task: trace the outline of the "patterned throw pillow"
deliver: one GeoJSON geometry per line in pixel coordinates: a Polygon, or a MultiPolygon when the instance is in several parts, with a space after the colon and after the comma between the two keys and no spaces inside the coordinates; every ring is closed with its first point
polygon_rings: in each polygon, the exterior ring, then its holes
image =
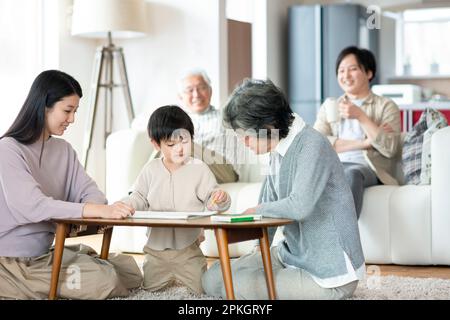
{"type": "Polygon", "coordinates": [[[438,111],[428,107],[422,114],[419,120],[410,132],[407,133],[404,143],[402,153],[402,167],[405,179],[405,184],[431,184],[431,137],[433,133],[447,125],[446,118],[438,111]]]}
{"type": "Polygon", "coordinates": [[[427,125],[428,129],[424,133],[423,137],[422,156],[422,164],[420,180],[420,184],[431,184],[431,140],[432,134],[441,129],[447,126],[447,121],[444,115],[438,111],[434,109],[428,109],[426,116],[427,125]]]}

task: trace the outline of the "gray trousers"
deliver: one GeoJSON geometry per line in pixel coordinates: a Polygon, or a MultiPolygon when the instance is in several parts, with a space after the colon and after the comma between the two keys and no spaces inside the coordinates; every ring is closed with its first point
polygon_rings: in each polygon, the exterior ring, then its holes
{"type": "MultiPolygon", "coordinates": [[[[296,268],[286,268],[279,260],[277,252],[277,247],[271,247],[271,258],[277,297],[277,299],[289,300],[318,299],[332,299],[336,300],[351,297],[357,286],[358,281],[354,281],[340,287],[334,288],[324,288],[319,286],[306,271],[296,268]]],[[[268,300],[268,293],[264,269],[260,252],[254,252],[233,260],[231,262],[233,285],[236,299],[255,300],[268,300]]],[[[209,295],[226,298],[226,294],[220,266],[219,262],[215,262],[204,274],[202,278],[202,283],[204,291],[209,295]]]]}
{"type": "Polygon", "coordinates": [[[357,217],[359,219],[362,207],[363,200],[364,188],[375,185],[379,184],[377,177],[374,171],[369,167],[361,164],[348,162],[343,162],[344,172],[347,181],[351,189],[353,195],[357,217]]]}

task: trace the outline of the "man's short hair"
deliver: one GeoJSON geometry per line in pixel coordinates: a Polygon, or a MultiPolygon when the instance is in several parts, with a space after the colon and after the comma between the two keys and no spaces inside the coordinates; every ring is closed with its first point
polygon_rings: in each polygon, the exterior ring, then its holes
{"type": "Polygon", "coordinates": [[[206,84],[211,88],[211,82],[205,70],[200,68],[192,68],[194,69],[189,69],[183,72],[178,79],[178,93],[183,93],[184,87],[183,81],[187,78],[189,77],[196,76],[201,76],[206,84]]]}
{"type": "Polygon", "coordinates": [[[230,127],[235,130],[240,129],[245,131],[250,130],[254,131],[258,134],[260,130],[266,129],[267,134],[267,138],[270,138],[271,129],[278,129],[279,139],[284,138],[288,135],[290,127],[294,119],[292,110],[283,92],[269,80],[259,80],[245,79],[232,93],[223,111],[223,118],[225,126],[230,127]]]}
{"type": "Polygon", "coordinates": [[[174,105],[166,105],[168,106],[163,106],[155,110],[152,114],[149,119],[147,128],[149,137],[159,145],[161,141],[177,138],[176,135],[181,132],[189,132],[192,140],[194,133],[194,126],[192,120],[186,112],[178,106],[174,105]]]}
{"type": "Polygon", "coordinates": [[[357,46],[350,46],[343,49],[338,56],[336,63],[336,77],[338,73],[339,66],[343,59],[350,54],[354,55],[358,63],[359,67],[363,69],[366,73],[370,71],[372,72],[372,76],[370,80],[371,82],[375,78],[377,66],[376,65],[376,61],[375,57],[372,52],[366,49],[355,47],[357,46]]]}

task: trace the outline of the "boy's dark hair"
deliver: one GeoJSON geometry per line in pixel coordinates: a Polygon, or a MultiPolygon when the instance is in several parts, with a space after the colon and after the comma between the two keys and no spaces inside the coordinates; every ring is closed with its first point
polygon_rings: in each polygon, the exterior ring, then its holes
{"type": "Polygon", "coordinates": [[[354,55],[358,63],[359,67],[363,69],[366,73],[370,71],[372,72],[372,77],[368,80],[371,81],[375,78],[377,66],[376,68],[376,61],[375,57],[372,52],[366,49],[359,48],[355,46],[349,46],[341,51],[336,61],[336,75],[338,75],[339,66],[343,59],[350,54],[354,55]]]}
{"type": "Polygon", "coordinates": [[[255,130],[257,134],[262,129],[267,129],[267,138],[271,137],[270,133],[272,129],[278,129],[279,139],[285,138],[288,135],[290,127],[294,119],[293,113],[287,100],[282,91],[269,80],[259,80],[245,79],[232,93],[224,109],[223,118],[225,125],[230,127],[235,130],[239,129],[246,130],[255,130]]]}
{"type": "Polygon", "coordinates": [[[190,134],[192,139],[194,135],[194,126],[190,117],[183,109],[178,106],[174,105],[167,105],[159,108],[154,111],[149,119],[147,128],[149,137],[153,140],[159,145],[161,141],[170,140],[175,131],[182,129],[187,130],[190,134]]]}

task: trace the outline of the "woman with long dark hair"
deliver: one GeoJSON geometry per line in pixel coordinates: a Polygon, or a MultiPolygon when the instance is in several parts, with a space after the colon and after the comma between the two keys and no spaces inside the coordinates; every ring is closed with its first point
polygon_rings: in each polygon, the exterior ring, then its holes
{"type": "MultiPolygon", "coordinates": [[[[53,252],[50,248],[54,239],[55,225],[49,221],[54,218],[98,218],[121,219],[133,213],[133,208],[121,202],[107,205],[107,200],[94,181],[88,176],[78,160],[75,152],[69,143],[53,136],[61,136],[74,119],[82,93],[79,83],[71,76],[61,71],[51,70],[40,73],[33,83],[24,104],[12,125],[0,139],[0,297],[19,299],[47,298],[50,283],[53,252]]],[[[64,298],[87,299],[102,299],[115,296],[127,296],[129,288],[138,287],[142,280],[142,276],[133,258],[120,255],[114,256],[107,261],[98,259],[94,250],[84,245],[65,247],[63,258],[59,296],[64,298]]]]}

